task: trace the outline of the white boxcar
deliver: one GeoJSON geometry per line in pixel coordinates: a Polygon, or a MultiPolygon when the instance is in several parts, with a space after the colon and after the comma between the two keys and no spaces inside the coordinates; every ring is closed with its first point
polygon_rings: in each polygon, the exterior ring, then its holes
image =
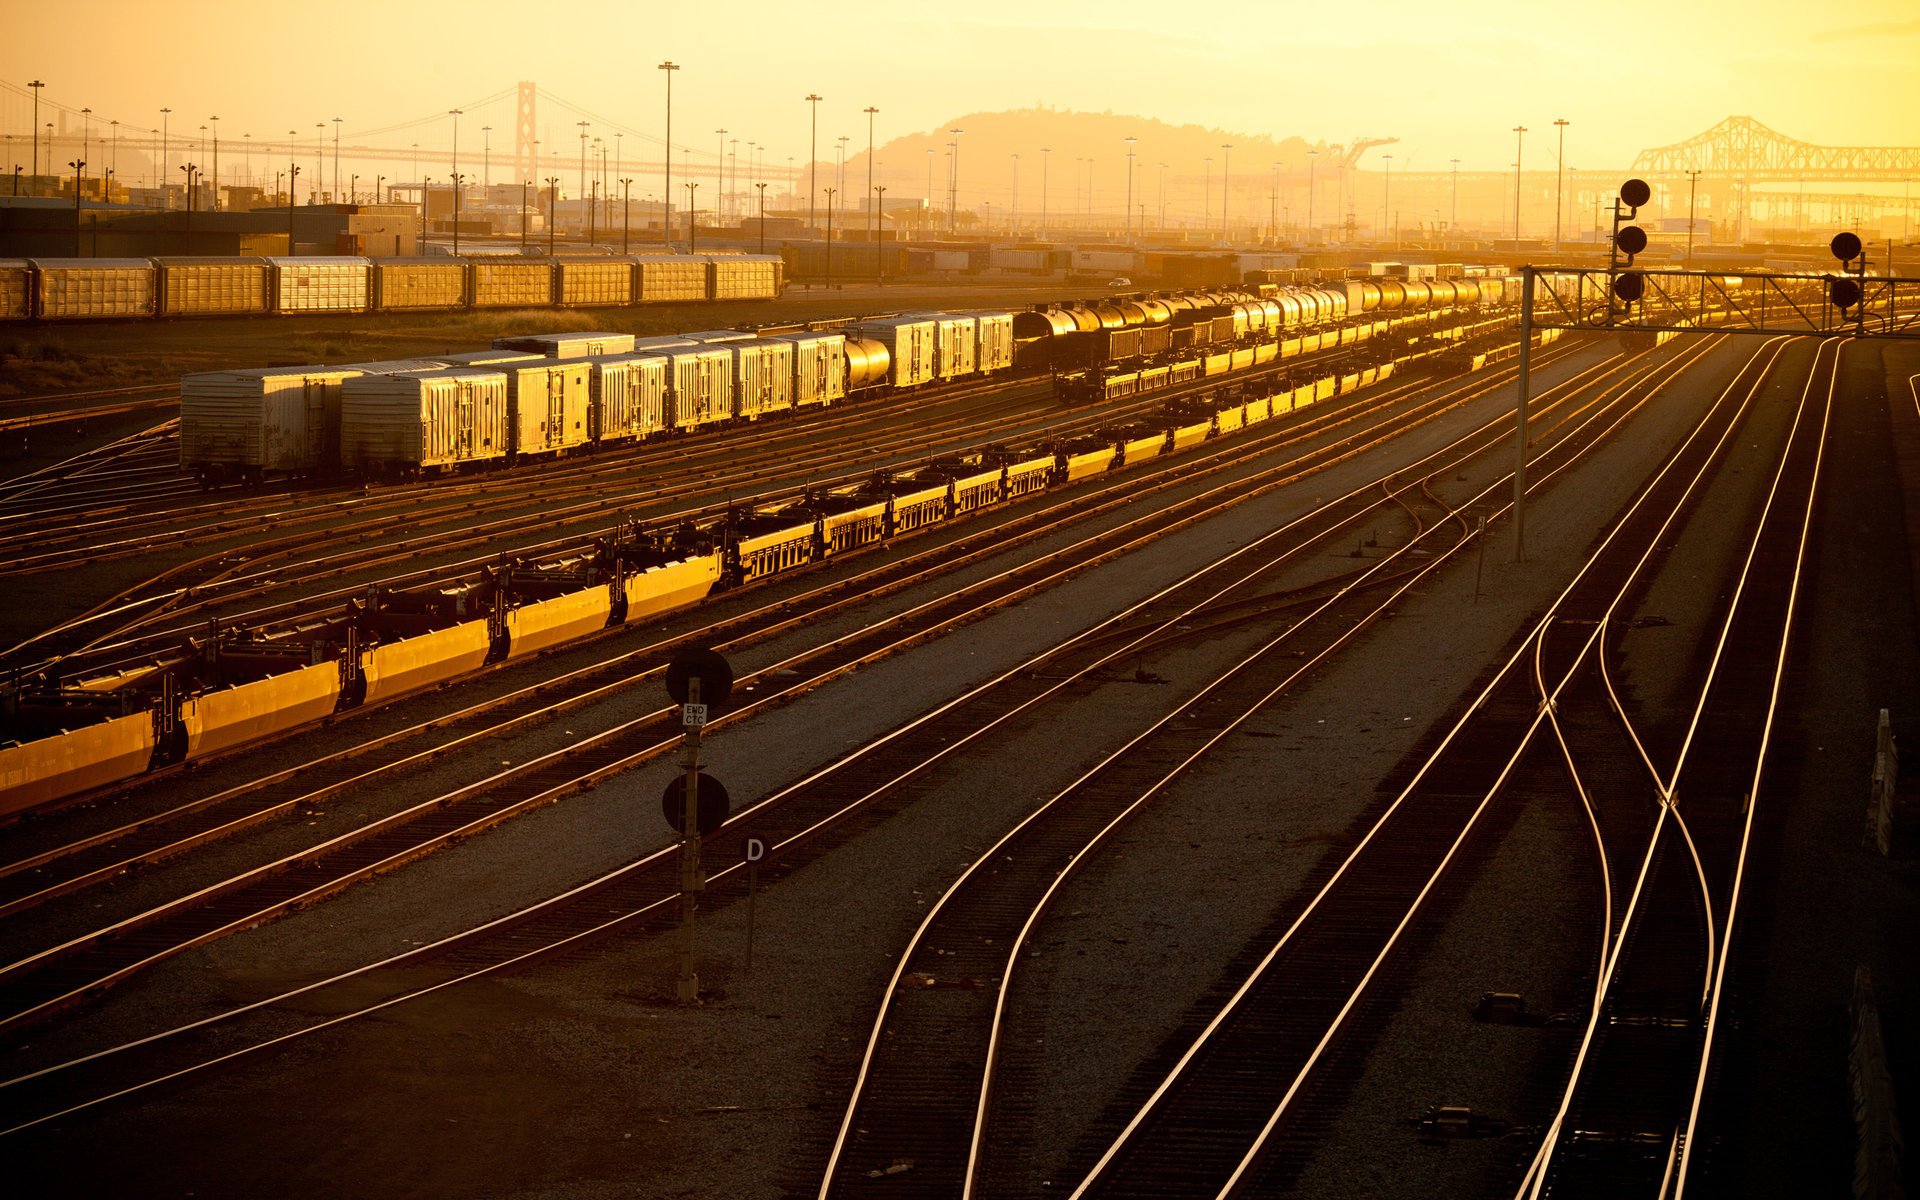
{"type": "Polygon", "coordinates": [[[730,419],[733,413],[732,392],[733,357],[726,347],[668,348],[647,353],[666,359],[669,365],[670,428],[683,431],[730,419]]]}
{"type": "Polygon", "coordinates": [[[781,294],[785,260],[775,255],[714,256],[709,265],[709,296],[716,300],[739,299],[773,299],[781,294]]]}
{"type": "Polygon", "coordinates": [[[847,363],[846,340],[843,334],[822,332],[770,335],[762,340],[787,342],[793,346],[794,381],[793,398],[795,406],[826,405],[845,398],[847,383],[847,363]]]}
{"type": "Polygon", "coordinates": [[[706,330],[701,331],[678,333],[673,336],[698,344],[714,344],[754,340],[755,334],[736,330],[706,330]]]}
{"type": "Polygon", "coordinates": [[[567,257],[555,259],[556,289],[555,303],[564,306],[609,306],[631,304],[634,297],[636,260],[630,257],[599,258],[595,257],[567,257]]]}
{"type": "Polygon", "coordinates": [[[519,350],[557,359],[564,359],[629,353],[634,349],[635,339],[634,335],[603,332],[578,332],[529,335],[495,338],[492,344],[495,348],[519,350]]]}
{"type": "Polygon", "coordinates": [[[945,380],[971,375],[976,372],[977,345],[977,321],[971,316],[955,313],[915,314],[933,322],[935,331],[935,358],[934,375],[936,379],[945,380]]]}
{"type": "Polygon", "coordinates": [[[381,360],[344,364],[337,369],[363,374],[403,374],[444,369],[447,364],[437,359],[419,358],[417,359],[381,360]]]}
{"type": "Polygon", "coordinates": [[[733,379],[736,415],[747,420],[793,408],[793,348],[789,343],[759,339],[749,339],[745,341],[720,343],[715,348],[726,350],[732,355],[733,379]]]}
{"type": "Polygon", "coordinates": [[[162,316],[234,314],[263,314],[269,311],[270,269],[267,259],[254,257],[157,257],[152,260],[156,267],[157,309],[162,316]]]}
{"type": "Polygon", "coordinates": [[[434,356],[432,360],[447,366],[462,366],[477,367],[516,363],[544,361],[543,356],[525,350],[509,349],[490,349],[484,350],[448,353],[434,356]]]}
{"type": "Polygon", "coordinates": [[[499,255],[474,258],[471,263],[471,303],[474,308],[519,307],[548,307],[552,303],[554,270],[551,260],[543,257],[499,255]]]}
{"type": "Polygon", "coordinates": [[[35,268],[35,315],[44,320],[149,317],[155,312],[155,272],[148,259],[54,259],[42,258],[30,260],[35,268]]]}
{"type": "Polygon", "coordinates": [[[471,368],[442,368],[412,373],[362,375],[346,379],[341,390],[340,451],[343,464],[373,473],[407,472],[506,459],[509,446],[507,382],[502,371],[471,368]]]}
{"type": "Polygon", "coordinates": [[[651,351],[692,347],[699,344],[677,335],[657,335],[645,337],[636,337],[633,346],[634,351],[647,350],[651,351]]]}
{"type": "Polygon", "coordinates": [[[32,267],[26,259],[0,259],[0,320],[27,319],[31,314],[32,291],[31,287],[32,267]]]}
{"type": "Polygon", "coordinates": [[[590,402],[590,433],[595,442],[614,442],[632,440],[658,435],[667,429],[670,360],[658,355],[612,354],[578,359],[588,370],[590,402]]]}
{"type": "Polygon", "coordinates": [[[970,314],[977,322],[977,340],[976,369],[981,374],[1010,369],[1013,364],[1015,350],[1012,313],[1003,311],[978,311],[970,314]]]}
{"type": "Polygon", "coordinates": [[[465,260],[436,257],[397,257],[371,260],[369,269],[374,303],[378,311],[433,310],[465,307],[467,292],[467,264],[465,260]]]}
{"type": "Polygon", "coordinates": [[[272,311],[277,313],[344,312],[363,312],[369,307],[369,259],[349,256],[270,257],[275,281],[272,311]]]}
{"type": "Polygon", "coordinates": [[[709,264],[706,259],[685,255],[661,254],[637,255],[639,278],[636,300],[642,302],[705,300],[709,298],[709,264]]]}
{"type": "Polygon", "coordinates": [[[304,474],[328,469],[338,462],[341,395],[344,382],[362,373],[353,368],[315,366],[240,370],[189,375],[182,379],[179,434],[180,465],[205,480],[231,477],[256,480],[268,473],[304,474]]]}
{"type": "Polygon", "coordinates": [[[881,343],[889,355],[888,380],[893,387],[910,387],[932,382],[936,377],[936,338],[935,321],[925,318],[896,317],[862,322],[855,328],[858,333],[881,343]]]}
{"type": "Polygon", "coordinates": [[[522,363],[502,364],[497,368],[507,376],[511,428],[513,432],[512,449],[521,456],[557,453],[588,443],[590,395],[587,368],[578,360],[530,359],[522,363]]]}

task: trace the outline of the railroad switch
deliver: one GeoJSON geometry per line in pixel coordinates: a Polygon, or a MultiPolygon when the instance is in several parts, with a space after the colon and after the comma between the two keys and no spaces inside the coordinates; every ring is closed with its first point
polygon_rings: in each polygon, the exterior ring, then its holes
{"type": "Polygon", "coordinates": [[[1476,1113],[1469,1106],[1451,1105],[1431,1105],[1415,1122],[1420,1137],[1424,1140],[1448,1140],[1496,1137],[1504,1136],[1512,1127],[1510,1122],[1476,1113]]]}

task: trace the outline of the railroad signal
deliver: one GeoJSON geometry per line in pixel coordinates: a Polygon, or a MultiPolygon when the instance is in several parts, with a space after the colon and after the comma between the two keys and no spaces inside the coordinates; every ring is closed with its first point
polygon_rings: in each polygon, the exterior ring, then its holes
{"type": "Polygon", "coordinates": [[[1829,245],[1831,253],[1844,264],[1849,263],[1861,255],[1863,248],[1862,242],[1857,235],[1851,232],[1841,232],[1832,238],[1829,245]]]}
{"type": "MultiPolygon", "coordinates": [[[[718,831],[731,811],[730,797],[725,787],[718,780],[703,772],[697,774],[697,792],[694,810],[694,830],[701,836],[709,836],[718,831]]],[[[662,793],[662,813],[675,832],[687,829],[685,808],[688,774],[676,774],[662,793]]]]}
{"type": "Polygon", "coordinates": [[[1629,304],[1638,301],[1643,296],[1645,288],[1645,278],[1643,272],[1630,270],[1617,274],[1611,284],[1611,291],[1616,298],[1629,304]]]}
{"type": "Polygon", "coordinates": [[[1648,244],[1648,238],[1643,229],[1635,225],[1628,225],[1619,229],[1614,236],[1615,244],[1621,253],[1625,254],[1630,262],[1634,256],[1644,251],[1648,244]]]}
{"type": "Polygon", "coordinates": [[[1862,295],[1860,284],[1855,279],[1835,277],[1828,280],[1828,297],[1834,306],[1843,310],[1850,309],[1859,303],[1862,295]]]}
{"type": "Polygon", "coordinates": [[[733,674],[729,663],[722,655],[708,648],[694,648],[680,652],[669,665],[664,680],[666,689],[676,704],[684,706],[694,702],[715,713],[723,707],[731,692],[733,674]],[[689,684],[697,679],[699,684],[698,700],[690,700],[689,684]]]}
{"type": "Polygon", "coordinates": [[[1610,297],[1606,319],[1609,324],[1618,313],[1612,302],[1616,300],[1630,305],[1641,298],[1645,290],[1644,272],[1622,268],[1631,266],[1635,257],[1647,249],[1648,236],[1640,226],[1622,223],[1636,215],[1638,208],[1647,203],[1651,196],[1651,189],[1645,181],[1631,177],[1621,185],[1613,213],[1614,229],[1610,246],[1609,281],[1610,297]]]}

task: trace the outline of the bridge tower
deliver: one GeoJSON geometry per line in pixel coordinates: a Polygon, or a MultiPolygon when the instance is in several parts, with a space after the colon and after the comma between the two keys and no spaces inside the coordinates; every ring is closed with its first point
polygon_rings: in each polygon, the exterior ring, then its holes
{"type": "Polygon", "coordinates": [[[536,113],[537,87],[533,81],[521,81],[518,85],[514,162],[517,182],[537,181],[535,117],[536,113]]]}

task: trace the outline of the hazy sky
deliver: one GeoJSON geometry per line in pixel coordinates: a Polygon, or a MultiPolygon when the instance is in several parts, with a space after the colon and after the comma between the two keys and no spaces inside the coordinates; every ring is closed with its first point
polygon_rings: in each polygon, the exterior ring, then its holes
{"type": "MultiPolygon", "coordinates": [[[[39,77],[46,100],[152,128],[168,105],[176,133],[218,113],[222,135],[284,133],[340,116],[348,138],[482,100],[527,79],[584,110],[656,136],[662,119],[662,58],[682,64],[674,80],[675,142],[706,148],[720,126],[786,154],[805,155],[809,91],[819,91],[822,157],[839,133],[864,146],[866,105],[879,107],[878,140],[927,130],[964,113],[1038,105],[1145,115],[1232,132],[1343,142],[1357,136],[1399,136],[1397,168],[1505,170],[1512,162],[1515,123],[1532,127],[1527,154],[1545,153],[1555,117],[1568,118],[1567,161],[1585,168],[1625,166],[1639,148],[1682,140],[1732,113],[1749,114],[1791,136],[1822,143],[1920,144],[1920,5],[1913,0],[1857,0],[1839,7],[1765,0],[1681,0],[1639,5],[1566,4],[1547,0],[1210,0],[1206,3],[1109,0],[1083,5],[975,0],[965,4],[729,1],[709,5],[608,0],[434,3],[340,0],[318,5],[206,0],[164,6],[120,0],[8,0],[0,57],[0,118],[17,137],[27,132],[20,86],[39,77]]],[[[509,101],[474,107],[462,128],[462,148],[478,146],[478,124],[492,122],[495,152],[512,141],[509,101]]],[[[386,135],[397,141],[445,139],[446,118],[386,135]]],[[[576,115],[547,104],[541,122],[570,134],[576,115]]]]}

